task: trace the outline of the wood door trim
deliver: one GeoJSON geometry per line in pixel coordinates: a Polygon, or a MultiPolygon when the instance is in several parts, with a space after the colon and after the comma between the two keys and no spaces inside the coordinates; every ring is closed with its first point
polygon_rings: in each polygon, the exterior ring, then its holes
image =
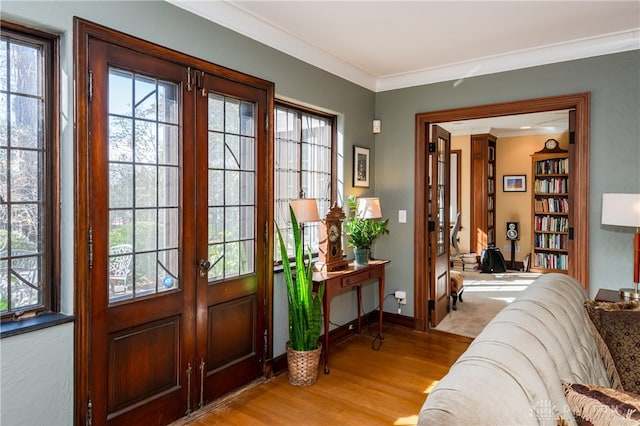
{"type": "MultiPolygon", "coordinates": [[[[483,118],[566,109],[575,109],[576,115],[574,168],[571,172],[574,186],[573,190],[572,209],[583,213],[576,217],[574,225],[574,244],[573,259],[570,263],[569,275],[575,277],[588,292],[589,286],[589,172],[590,146],[590,92],[580,93],[484,105],[421,113],[416,113],[415,128],[416,137],[414,149],[415,159],[414,193],[415,235],[424,235],[426,231],[426,204],[424,192],[425,176],[428,158],[427,146],[429,125],[438,123],[483,118]]],[[[416,330],[426,330],[428,326],[428,310],[426,289],[428,285],[428,271],[426,270],[427,252],[426,239],[416,238],[414,242],[414,322],[416,330]]]]}

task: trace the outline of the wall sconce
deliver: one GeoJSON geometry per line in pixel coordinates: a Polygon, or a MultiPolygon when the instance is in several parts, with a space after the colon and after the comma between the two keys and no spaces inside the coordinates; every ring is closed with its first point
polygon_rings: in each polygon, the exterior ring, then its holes
{"type": "Polygon", "coordinates": [[[374,134],[378,134],[381,133],[381,120],[377,119],[374,119],[372,123],[372,130],[374,134]]]}
{"type": "Polygon", "coordinates": [[[630,227],[635,227],[636,231],[634,237],[634,264],[633,269],[635,288],[621,288],[620,293],[624,298],[633,299],[640,299],[640,294],[638,291],[638,284],[640,281],[640,194],[613,194],[603,194],[602,205],[602,218],[601,223],[605,225],[610,225],[630,227]]]}

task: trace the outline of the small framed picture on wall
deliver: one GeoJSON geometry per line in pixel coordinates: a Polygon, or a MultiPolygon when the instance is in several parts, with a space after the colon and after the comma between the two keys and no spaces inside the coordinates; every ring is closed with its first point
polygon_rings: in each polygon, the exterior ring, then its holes
{"type": "Polygon", "coordinates": [[[369,148],[362,147],[353,145],[353,187],[363,187],[368,188],[370,185],[370,152],[369,148]]]}
{"type": "Polygon", "coordinates": [[[526,175],[503,175],[503,192],[526,192],[526,175]]]}

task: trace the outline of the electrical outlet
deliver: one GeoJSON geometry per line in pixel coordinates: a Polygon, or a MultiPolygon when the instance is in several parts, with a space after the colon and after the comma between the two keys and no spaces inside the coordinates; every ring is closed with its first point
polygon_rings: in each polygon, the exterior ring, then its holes
{"type": "Polygon", "coordinates": [[[399,299],[398,302],[401,305],[406,305],[407,301],[406,303],[406,298],[401,298],[403,299],[399,299]]]}

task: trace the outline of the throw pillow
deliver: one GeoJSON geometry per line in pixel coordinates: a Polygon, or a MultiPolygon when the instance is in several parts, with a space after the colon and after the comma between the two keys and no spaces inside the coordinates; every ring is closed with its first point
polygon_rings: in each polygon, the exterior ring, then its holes
{"type": "MultiPolygon", "coordinates": [[[[622,302],[618,303],[586,301],[585,306],[590,319],[598,333],[606,345],[619,377],[622,388],[626,391],[640,394],[640,301],[622,302]]],[[[599,348],[606,367],[608,362],[606,350],[599,348]]],[[[597,343],[599,338],[594,334],[597,343]]]]}
{"type": "Polygon", "coordinates": [[[597,329],[588,316],[587,318],[587,322],[591,333],[595,341],[598,352],[604,363],[609,381],[609,386],[614,389],[620,390],[624,390],[621,383],[620,377],[617,371],[615,363],[607,346],[597,329]]]}
{"type": "Polygon", "coordinates": [[[568,405],[576,419],[577,425],[610,426],[608,425],[625,426],[638,425],[640,421],[640,396],[632,393],[593,385],[562,383],[568,405]]]}

